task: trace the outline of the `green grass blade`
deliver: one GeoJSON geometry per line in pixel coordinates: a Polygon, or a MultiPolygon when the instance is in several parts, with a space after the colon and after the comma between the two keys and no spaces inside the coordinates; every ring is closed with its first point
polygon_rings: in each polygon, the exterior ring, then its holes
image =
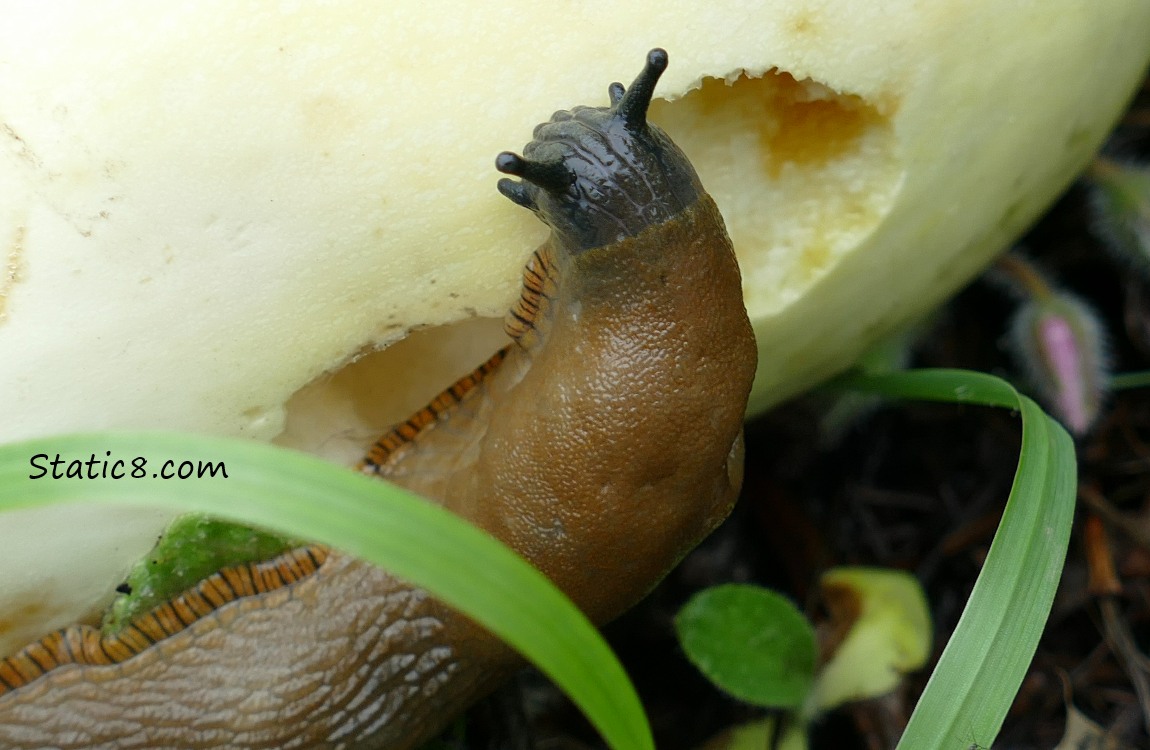
{"type": "Polygon", "coordinates": [[[1111,390],[1120,390],[1144,387],[1150,386],[1150,371],[1138,371],[1113,375],[1109,380],[1109,386],[1111,390]]]}
{"type": "Polygon", "coordinates": [[[515,647],[566,691],[614,749],[653,750],[654,743],[637,695],[617,660],[591,623],[545,577],[504,546],[448,512],[390,484],[368,478],[313,457],[261,443],[181,434],[108,432],[55,437],[0,446],[0,511],[69,502],[103,503],[171,508],[174,512],[199,511],[332,545],[414,582],[460,610],[515,647]],[[30,457],[40,454],[73,458],[104,457],[107,450],[113,459],[148,458],[148,476],[140,479],[30,479],[30,457]],[[150,473],[167,459],[226,463],[228,478],[177,481],[154,478],[150,473]]]}
{"type": "Polygon", "coordinates": [[[927,370],[881,375],[850,376],[834,383],[836,388],[849,388],[898,397],[1000,406],[1021,411],[1023,434],[1018,468],[1002,520],[979,577],[958,624],[933,673],[898,746],[900,750],[947,748],[962,750],[974,743],[987,747],[993,743],[1036,650],[1057,589],[1068,544],[1076,497],[1076,465],[1073,444],[1067,432],[1028,398],[1017,393],[1008,383],[984,374],[949,370],[927,370]]]}
{"type": "Polygon", "coordinates": [[[954,369],[921,369],[916,370],[878,374],[862,373],[848,375],[831,382],[826,387],[836,390],[851,390],[903,399],[993,406],[1015,410],[1019,409],[1022,396],[1007,382],[994,376],[978,372],[954,369]]]}

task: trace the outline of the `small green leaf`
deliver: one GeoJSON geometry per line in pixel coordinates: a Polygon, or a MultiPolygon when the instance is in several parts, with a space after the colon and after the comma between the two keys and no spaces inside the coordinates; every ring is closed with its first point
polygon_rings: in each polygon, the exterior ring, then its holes
{"type": "Polygon", "coordinates": [[[691,599],[677,615],[675,623],[679,639],[688,657],[704,675],[732,695],[747,702],[763,706],[791,708],[802,704],[813,681],[816,656],[814,632],[806,618],[783,596],[757,586],[730,584],[705,590],[691,599]]]}
{"type": "Polygon", "coordinates": [[[804,725],[790,720],[779,730],[775,725],[783,718],[778,715],[772,715],[746,724],[730,728],[705,743],[700,750],[787,750],[808,750],[809,746],[804,725]]]}
{"type": "Polygon", "coordinates": [[[821,593],[833,620],[852,618],[847,634],[828,661],[822,666],[812,688],[806,709],[809,716],[824,712],[845,702],[880,696],[893,690],[902,679],[903,674],[921,668],[929,656],[932,630],[928,601],[917,579],[905,571],[860,567],[842,567],[829,570],[822,575],[820,582],[821,593]]]}

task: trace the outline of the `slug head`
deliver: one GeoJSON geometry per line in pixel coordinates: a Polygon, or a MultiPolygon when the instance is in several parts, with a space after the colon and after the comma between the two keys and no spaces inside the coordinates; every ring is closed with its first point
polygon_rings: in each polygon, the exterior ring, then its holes
{"type": "Polygon", "coordinates": [[[536,212],[570,251],[579,252],[613,243],[669,220],[694,203],[704,191],[690,162],[663,131],[647,122],[646,116],[655,86],[669,60],[663,49],[650,50],[644,68],[629,89],[616,82],[609,87],[610,107],[581,107],[556,112],[549,121],[536,127],[521,156],[505,151],[496,158],[497,170],[521,178],[521,182],[502,178],[497,187],[509,199],[536,212]]]}

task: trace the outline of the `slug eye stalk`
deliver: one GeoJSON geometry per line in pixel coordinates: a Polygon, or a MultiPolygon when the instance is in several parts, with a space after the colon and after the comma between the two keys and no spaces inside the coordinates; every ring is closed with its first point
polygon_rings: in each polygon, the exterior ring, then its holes
{"type": "Polygon", "coordinates": [[[497,189],[510,200],[535,212],[573,254],[641,233],[646,227],[666,221],[697,201],[703,190],[690,162],[663,132],[648,122],[647,115],[655,88],[668,63],[668,55],[662,48],[649,51],[644,68],[628,89],[615,82],[608,87],[609,107],[580,107],[556,112],[548,122],[538,125],[521,155],[505,151],[496,158],[496,170],[522,180],[500,179],[497,189]]]}
{"type": "Polygon", "coordinates": [[[647,127],[646,115],[651,102],[656,84],[668,65],[669,60],[666,51],[660,48],[655,48],[648,53],[645,67],[632,84],[617,100],[614,95],[619,84],[612,84],[608,89],[616,115],[630,129],[635,130],[647,127]]]}
{"type": "MultiPolygon", "coordinates": [[[[625,89],[622,83],[616,82],[609,85],[608,92],[611,105],[608,110],[626,130],[637,131],[647,128],[646,115],[651,102],[655,86],[668,64],[668,55],[663,49],[655,48],[648,53],[646,65],[630,88],[625,89]]],[[[562,159],[543,161],[533,161],[506,150],[497,156],[495,164],[497,171],[519,177],[551,193],[563,193],[576,181],[576,174],[565,166],[562,159]]],[[[535,210],[537,206],[521,184],[505,179],[497,183],[500,192],[517,204],[535,210]]],[[[558,112],[553,118],[554,122],[571,120],[568,112],[558,112]]]]}
{"type": "MultiPolygon", "coordinates": [[[[560,160],[544,162],[530,161],[508,150],[499,154],[496,160],[496,169],[502,173],[517,176],[548,192],[557,194],[566,191],[576,180],[575,174],[560,160]]],[[[508,179],[501,179],[497,185],[500,192],[517,204],[537,211],[537,207],[524,185],[508,179]]]]}

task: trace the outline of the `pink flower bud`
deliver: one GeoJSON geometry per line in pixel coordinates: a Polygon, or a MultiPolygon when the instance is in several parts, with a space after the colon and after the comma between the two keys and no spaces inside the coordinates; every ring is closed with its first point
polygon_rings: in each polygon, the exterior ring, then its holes
{"type": "Polygon", "coordinates": [[[1010,335],[1011,346],[1027,370],[1029,378],[1038,391],[1039,398],[1072,433],[1080,436],[1086,433],[1098,415],[1108,377],[1105,371],[1105,350],[1104,333],[1095,313],[1083,302],[1065,292],[1057,291],[1050,294],[1031,298],[1020,306],[1013,320],[1010,335]]]}

